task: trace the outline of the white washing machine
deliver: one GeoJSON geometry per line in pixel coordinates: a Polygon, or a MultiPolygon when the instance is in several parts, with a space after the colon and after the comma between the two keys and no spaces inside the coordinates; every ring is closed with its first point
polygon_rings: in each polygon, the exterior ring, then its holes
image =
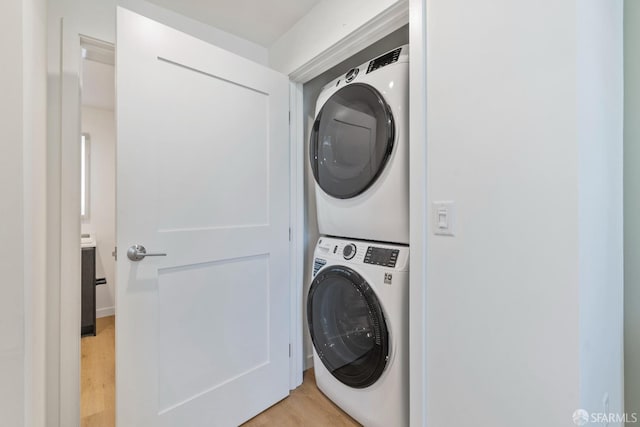
{"type": "Polygon", "coordinates": [[[310,137],[309,154],[311,167],[315,180],[319,234],[405,244],[409,243],[409,156],[408,148],[409,68],[408,45],[404,45],[350,70],[324,87],[316,103],[316,115],[310,137]]]}
{"type": "Polygon", "coordinates": [[[409,426],[409,368],[408,335],[409,247],[370,242],[321,237],[315,249],[312,279],[307,301],[307,320],[314,348],[314,367],[317,386],[330,399],[355,419],[367,427],[409,426]]]}

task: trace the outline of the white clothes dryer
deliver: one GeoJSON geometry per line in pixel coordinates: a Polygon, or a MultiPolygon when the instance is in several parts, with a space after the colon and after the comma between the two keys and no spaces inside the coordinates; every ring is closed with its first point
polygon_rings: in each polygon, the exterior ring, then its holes
{"type": "Polygon", "coordinates": [[[307,320],[314,348],[313,358],[317,387],[332,401],[366,427],[403,427],[409,425],[409,356],[408,339],[409,247],[362,241],[320,237],[315,250],[312,280],[307,301],[307,320]]]}
{"type": "Polygon", "coordinates": [[[408,45],[404,45],[350,70],[324,87],[316,103],[316,115],[310,137],[309,153],[311,169],[315,179],[319,234],[405,244],[409,244],[409,165],[408,150],[409,68],[408,45]]]}

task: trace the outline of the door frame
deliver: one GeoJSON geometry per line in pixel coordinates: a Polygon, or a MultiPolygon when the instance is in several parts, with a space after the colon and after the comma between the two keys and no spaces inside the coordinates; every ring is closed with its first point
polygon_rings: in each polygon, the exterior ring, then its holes
{"type": "MultiPolygon", "coordinates": [[[[412,268],[410,274],[410,324],[415,326],[410,332],[410,363],[412,371],[410,389],[411,426],[426,425],[426,298],[426,249],[427,245],[426,166],[426,18],[427,0],[399,1],[340,41],[290,74],[290,248],[291,328],[290,389],[301,385],[304,362],[302,305],[303,301],[304,265],[303,249],[306,242],[304,226],[304,149],[303,84],[362,49],[409,22],[410,26],[410,104],[411,108],[410,175],[412,268]]],[[[79,145],[74,143],[80,136],[79,74],[80,70],[80,36],[85,35],[114,44],[112,28],[85,28],[82,22],[61,19],[51,30],[59,37],[60,45],[53,49],[49,47],[50,63],[56,63],[58,68],[49,71],[47,175],[48,179],[47,228],[48,274],[46,367],[48,375],[46,417],[51,425],[78,425],[80,412],[80,338],[77,326],[80,320],[80,257],[79,178],[80,174],[79,145]]]]}
{"type": "Polygon", "coordinates": [[[80,208],[80,152],[81,118],[80,86],[81,64],[81,38],[90,38],[113,43],[107,28],[86,28],[91,25],[64,18],[57,21],[55,31],[60,43],[59,49],[49,49],[50,62],[55,61],[59,68],[55,70],[49,70],[48,104],[48,131],[47,176],[48,180],[47,221],[47,276],[48,280],[47,299],[47,323],[46,364],[47,376],[46,417],[48,424],[55,426],[69,426],[80,425],[80,363],[81,353],[79,328],[81,316],[81,286],[80,231],[81,227],[80,208]]]}

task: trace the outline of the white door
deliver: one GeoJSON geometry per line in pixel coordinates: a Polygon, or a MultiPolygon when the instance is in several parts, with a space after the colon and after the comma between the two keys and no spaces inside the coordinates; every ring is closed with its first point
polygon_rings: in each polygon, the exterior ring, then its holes
{"type": "Polygon", "coordinates": [[[118,7],[117,21],[117,240],[118,244],[116,342],[117,423],[119,427],[187,426],[236,426],[288,395],[289,389],[289,293],[288,262],[289,240],[288,78],[271,70],[127,10],[118,7]],[[137,261],[129,260],[126,250],[136,244],[145,246],[148,253],[167,253],[137,261]]]}

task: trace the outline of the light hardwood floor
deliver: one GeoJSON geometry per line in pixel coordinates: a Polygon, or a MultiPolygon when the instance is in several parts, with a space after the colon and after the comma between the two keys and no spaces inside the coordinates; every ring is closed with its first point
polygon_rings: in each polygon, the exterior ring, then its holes
{"type": "Polygon", "coordinates": [[[303,384],[295,390],[286,398],[247,422],[242,427],[263,427],[267,426],[290,427],[302,426],[307,427],[340,427],[361,426],[322,394],[316,386],[313,370],[309,369],[304,374],[303,384]]]}
{"type": "Polygon", "coordinates": [[[97,318],[95,337],[85,337],[81,339],[81,427],[115,427],[115,316],[97,318]]]}
{"type": "MultiPolygon", "coordinates": [[[[82,354],[81,365],[81,427],[115,427],[115,358],[114,354],[115,342],[115,316],[110,316],[97,319],[97,336],[87,337],[81,339],[82,354]]],[[[322,394],[316,386],[313,370],[309,370],[304,373],[304,383],[291,393],[289,397],[276,404],[247,422],[242,427],[328,427],[348,427],[360,425],[351,418],[322,394]]]]}

